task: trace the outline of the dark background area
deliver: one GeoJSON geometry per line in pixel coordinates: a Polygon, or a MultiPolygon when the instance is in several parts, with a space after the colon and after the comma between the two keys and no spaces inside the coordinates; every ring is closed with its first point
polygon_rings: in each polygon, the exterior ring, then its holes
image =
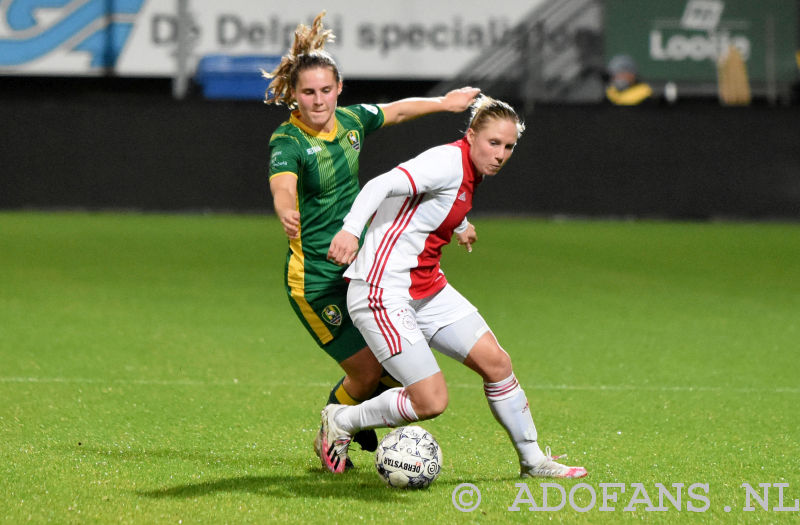
{"type": "MultiPolygon", "coordinates": [[[[285,107],[268,106],[258,101],[208,101],[194,91],[182,102],[172,99],[170,80],[107,78],[0,77],[0,167],[0,209],[128,209],[148,211],[211,211],[268,212],[272,209],[266,176],[269,134],[289,115],[285,107]]],[[[679,99],[677,103],[626,108],[601,105],[538,105],[525,116],[527,130],[507,168],[481,187],[474,213],[670,218],[800,219],[800,106],[772,106],[762,103],[740,108],[721,107],[715,99],[679,99]]],[[[429,147],[457,139],[466,127],[466,115],[438,114],[376,132],[367,138],[361,160],[362,175],[368,179],[429,147]]],[[[407,96],[425,96],[433,82],[347,81],[339,103],[384,102],[407,96]]]]}

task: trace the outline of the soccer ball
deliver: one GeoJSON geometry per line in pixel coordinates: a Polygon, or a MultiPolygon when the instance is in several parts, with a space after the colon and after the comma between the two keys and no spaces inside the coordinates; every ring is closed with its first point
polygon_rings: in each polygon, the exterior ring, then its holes
{"type": "Polygon", "coordinates": [[[412,425],[397,428],[385,435],[378,446],[375,458],[375,462],[378,473],[389,486],[397,488],[426,488],[437,478],[440,472],[442,461],[442,450],[433,436],[421,427],[412,425]]]}

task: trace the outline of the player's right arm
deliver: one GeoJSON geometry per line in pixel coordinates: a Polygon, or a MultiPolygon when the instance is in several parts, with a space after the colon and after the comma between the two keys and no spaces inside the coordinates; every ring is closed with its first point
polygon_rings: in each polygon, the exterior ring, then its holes
{"type": "Polygon", "coordinates": [[[394,169],[369,181],[360,191],[344,221],[342,230],[335,235],[331,243],[327,256],[329,260],[340,265],[348,265],[354,261],[359,248],[359,238],[366,225],[367,221],[374,215],[380,205],[386,198],[394,196],[412,195],[416,193],[407,174],[399,169],[394,169]]]}
{"type": "Polygon", "coordinates": [[[450,91],[442,97],[429,97],[425,98],[417,97],[404,99],[385,104],[380,106],[384,114],[384,125],[387,126],[407,121],[432,113],[446,111],[459,113],[468,109],[480,93],[480,88],[464,87],[450,91]]]}
{"type": "Polygon", "coordinates": [[[300,214],[297,208],[297,176],[293,173],[285,172],[273,176],[270,180],[270,189],[273,196],[273,203],[275,211],[287,236],[291,239],[297,238],[299,234],[300,220],[300,214]]]}
{"type": "Polygon", "coordinates": [[[300,215],[298,203],[297,187],[298,179],[301,169],[300,156],[297,149],[297,139],[276,131],[270,139],[270,146],[271,150],[269,172],[269,180],[270,188],[273,198],[273,204],[275,212],[287,236],[291,239],[298,238],[300,231],[300,215]]]}

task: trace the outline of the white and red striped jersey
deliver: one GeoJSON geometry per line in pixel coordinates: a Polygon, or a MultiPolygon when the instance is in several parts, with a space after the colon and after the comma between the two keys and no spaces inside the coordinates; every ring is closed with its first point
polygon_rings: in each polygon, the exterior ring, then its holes
{"type": "Polygon", "coordinates": [[[344,274],[346,278],[363,280],[395,296],[418,299],[430,296],[443,288],[448,283],[440,267],[441,248],[449,243],[455,231],[461,231],[467,227],[466,215],[472,207],[473,193],[483,177],[476,173],[469,156],[470,147],[465,138],[453,143],[432,148],[367,183],[361,191],[344,221],[345,230],[359,237],[370,217],[373,217],[357,257],[344,274]]]}

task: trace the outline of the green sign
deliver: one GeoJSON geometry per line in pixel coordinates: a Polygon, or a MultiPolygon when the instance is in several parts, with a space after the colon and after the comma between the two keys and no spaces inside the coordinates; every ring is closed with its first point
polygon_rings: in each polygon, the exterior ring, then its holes
{"type": "Polygon", "coordinates": [[[754,82],[793,82],[797,76],[795,54],[798,49],[798,23],[797,2],[793,0],[606,0],[605,25],[605,54],[607,60],[618,54],[629,54],[637,63],[640,75],[646,81],[716,82],[716,65],[718,58],[728,50],[729,46],[735,46],[745,59],[749,78],[754,82]]]}

